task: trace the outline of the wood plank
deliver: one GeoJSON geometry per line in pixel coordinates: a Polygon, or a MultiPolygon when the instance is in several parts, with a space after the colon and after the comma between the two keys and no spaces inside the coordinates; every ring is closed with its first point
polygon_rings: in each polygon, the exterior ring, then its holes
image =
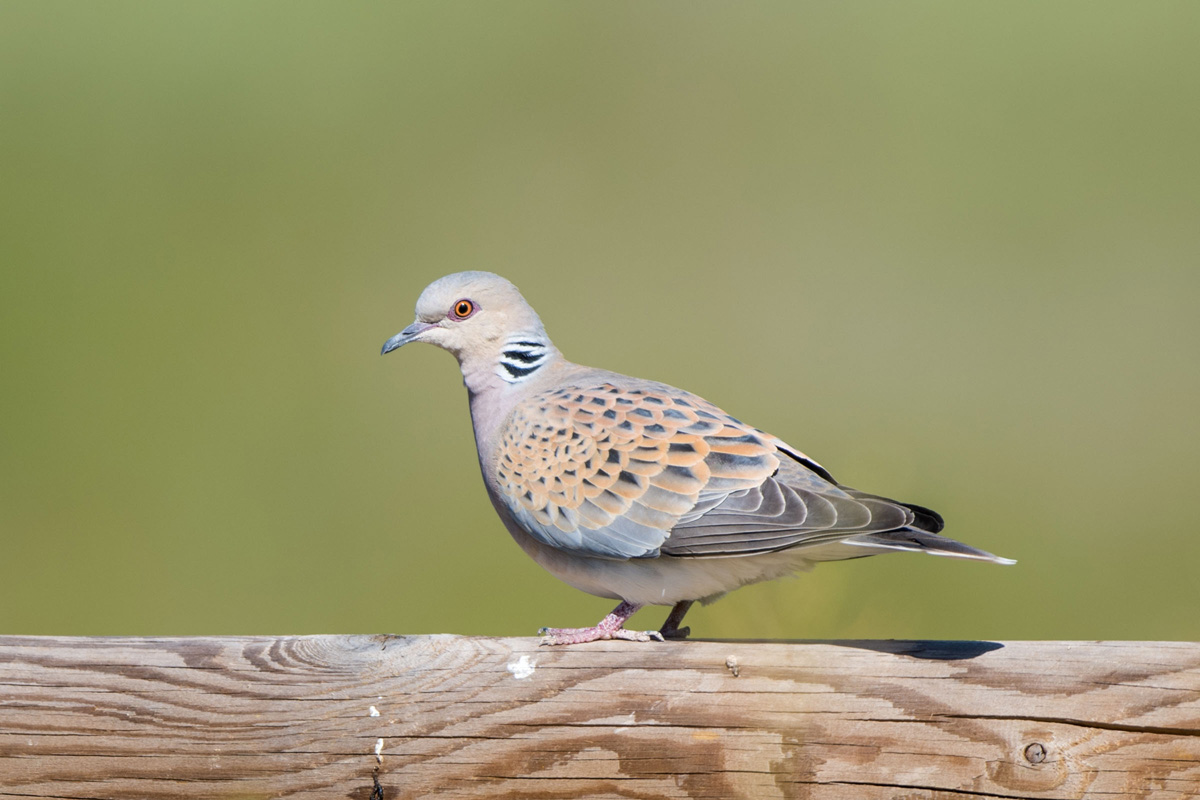
{"type": "Polygon", "coordinates": [[[1200,644],[1168,642],[802,642],[698,641],[649,644],[606,642],[566,648],[538,648],[536,640],[427,636],[310,636],[302,637],[132,638],[0,637],[0,798],[474,798],[1044,798],[1186,798],[1200,796],[1200,644]]]}

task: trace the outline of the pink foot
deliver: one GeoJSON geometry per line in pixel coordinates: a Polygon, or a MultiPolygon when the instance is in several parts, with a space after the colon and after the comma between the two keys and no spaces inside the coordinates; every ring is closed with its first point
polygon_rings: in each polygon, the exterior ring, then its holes
{"type": "Polygon", "coordinates": [[[595,626],[587,628],[543,628],[538,632],[543,635],[540,645],[554,645],[577,644],[601,640],[621,639],[631,641],[646,642],[654,640],[663,641],[662,635],[656,631],[635,631],[623,629],[623,623],[641,607],[623,601],[618,607],[595,626]]]}

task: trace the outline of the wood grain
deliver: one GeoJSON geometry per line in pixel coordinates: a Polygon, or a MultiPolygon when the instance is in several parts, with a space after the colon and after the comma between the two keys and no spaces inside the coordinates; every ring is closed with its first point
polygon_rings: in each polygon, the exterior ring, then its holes
{"type": "Polygon", "coordinates": [[[456,798],[1111,798],[1188,798],[1200,796],[1200,644],[1123,642],[676,642],[660,644],[605,642],[566,648],[538,648],[536,640],[426,636],[312,636],[135,639],[0,637],[0,798],[456,798]]]}

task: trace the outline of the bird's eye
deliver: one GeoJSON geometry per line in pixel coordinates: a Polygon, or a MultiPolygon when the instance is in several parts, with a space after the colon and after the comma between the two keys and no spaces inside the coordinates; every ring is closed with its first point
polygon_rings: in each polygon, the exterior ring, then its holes
{"type": "Polygon", "coordinates": [[[465,319],[472,315],[476,309],[475,304],[471,301],[466,299],[462,299],[455,304],[452,312],[455,318],[460,319],[465,319]]]}

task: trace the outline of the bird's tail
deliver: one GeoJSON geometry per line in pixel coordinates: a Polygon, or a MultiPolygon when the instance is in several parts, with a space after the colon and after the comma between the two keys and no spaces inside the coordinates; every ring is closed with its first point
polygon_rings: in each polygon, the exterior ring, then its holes
{"type": "MultiPolygon", "coordinates": [[[[903,551],[923,552],[932,555],[986,561],[1006,565],[1015,564],[1016,560],[1000,557],[980,549],[972,547],[934,532],[913,527],[907,527],[892,531],[870,534],[845,540],[845,544],[864,547],[903,551]]],[[[942,519],[934,514],[939,524],[942,519]]]]}

